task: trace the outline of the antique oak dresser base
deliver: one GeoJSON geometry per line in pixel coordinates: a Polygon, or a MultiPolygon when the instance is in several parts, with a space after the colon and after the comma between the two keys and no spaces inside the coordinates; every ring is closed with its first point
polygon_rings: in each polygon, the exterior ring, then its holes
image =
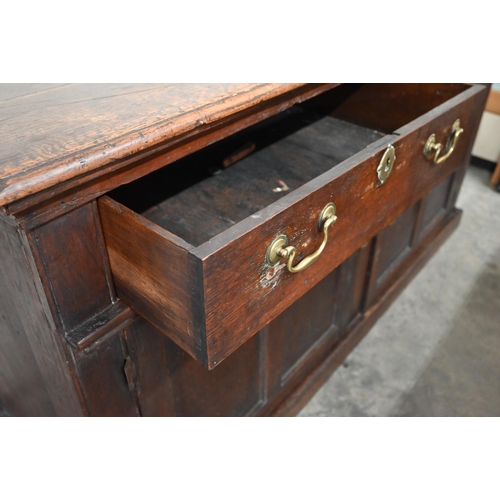
{"type": "Polygon", "coordinates": [[[8,124],[0,152],[0,395],[0,407],[14,416],[289,416],[297,414],[458,225],[462,212],[455,207],[487,95],[486,86],[458,84],[306,84],[230,84],[222,85],[150,86],[146,85],[11,87],[0,102],[8,124]],[[269,254],[272,242],[282,234],[289,249],[269,254]],[[323,220],[318,214],[333,201],[336,210],[323,220]],[[292,245],[298,254],[287,262],[292,245]],[[27,108],[16,107],[20,98],[27,108]],[[303,261],[312,265],[300,271],[303,261]]]}

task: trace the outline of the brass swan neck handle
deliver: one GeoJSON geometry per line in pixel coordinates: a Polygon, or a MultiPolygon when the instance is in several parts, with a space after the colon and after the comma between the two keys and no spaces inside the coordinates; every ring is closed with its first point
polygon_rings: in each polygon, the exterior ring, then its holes
{"type": "Polygon", "coordinates": [[[464,130],[461,126],[460,120],[458,118],[453,124],[450,136],[447,142],[446,150],[443,156],[439,156],[443,149],[442,143],[438,143],[435,134],[432,134],[427,141],[424,148],[424,155],[428,157],[434,153],[434,155],[432,159],[435,164],[440,164],[447,160],[454,151],[460,136],[464,131],[464,130]]]}
{"type": "Polygon", "coordinates": [[[330,203],[322,209],[318,222],[319,229],[323,231],[323,241],[317,250],[312,254],[306,257],[295,266],[292,265],[297,251],[294,246],[286,246],[288,242],[288,238],[284,235],[277,236],[268,248],[267,253],[267,260],[268,264],[273,265],[277,264],[283,257],[287,259],[286,265],[289,272],[293,273],[297,273],[304,270],[313,264],[319,257],[323,251],[328,241],[328,233],[329,227],[337,221],[336,211],[336,207],[334,203],[330,203]]]}

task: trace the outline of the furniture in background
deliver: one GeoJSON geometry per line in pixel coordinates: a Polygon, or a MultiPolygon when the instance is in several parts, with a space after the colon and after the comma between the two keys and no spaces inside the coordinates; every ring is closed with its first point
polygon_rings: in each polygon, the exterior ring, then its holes
{"type": "Polygon", "coordinates": [[[45,85],[0,85],[0,207],[0,403],[11,415],[110,416],[189,416],[295,415],[342,361],[458,224],[461,213],[455,206],[487,96],[485,85],[453,84],[333,84],[45,85]]]}
{"type": "MultiPolygon", "coordinates": [[[[496,114],[500,116],[500,90],[492,86],[486,104],[485,111],[496,114]]],[[[499,157],[495,169],[491,177],[491,182],[500,192],[500,155],[499,157]]],[[[500,137],[497,138],[497,142],[500,142],[500,137]]]]}

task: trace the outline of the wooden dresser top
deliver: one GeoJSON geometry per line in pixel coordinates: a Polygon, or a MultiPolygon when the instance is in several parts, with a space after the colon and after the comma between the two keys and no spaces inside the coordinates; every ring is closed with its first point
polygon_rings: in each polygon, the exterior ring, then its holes
{"type": "Polygon", "coordinates": [[[194,130],[213,126],[236,114],[273,98],[305,88],[307,84],[238,84],[0,84],[0,207],[97,170],[128,156],[180,137],[194,130]]]}

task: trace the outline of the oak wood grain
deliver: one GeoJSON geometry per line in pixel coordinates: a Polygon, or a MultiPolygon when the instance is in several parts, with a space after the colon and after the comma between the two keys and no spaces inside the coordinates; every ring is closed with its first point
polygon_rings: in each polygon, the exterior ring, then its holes
{"type": "Polygon", "coordinates": [[[391,283],[390,287],[379,297],[377,302],[361,316],[348,329],[344,340],[333,350],[328,353],[324,360],[313,369],[282,401],[279,405],[274,408],[270,405],[262,410],[261,416],[295,416],[307,403],[337,367],[339,367],[349,354],[370,330],[378,319],[382,316],[397,297],[411,281],[457,227],[460,221],[462,212],[458,210],[451,210],[437,232],[418,244],[412,253],[408,255],[401,272],[391,283]]]}
{"type": "Polygon", "coordinates": [[[70,332],[111,305],[115,298],[113,288],[107,267],[106,252],[100,237],[100,226],[97,220],[95,200],[38,228],[30,233],[30,237],[36,249],[40,262],[42,279],[47,282],[47,289],[53,298],[58,317],[65,332],[70,332]]]}
{"type": "MultiPolygon", "coordinates": [[[[101,204],[104,209],[104,230],[110,253],[111,264],[120,296],[129,304],[180,345],[184,345],[193,356],[212,369],[311,288],[360,247],[421,198],[442,180],[463,165],[478,126],[485,92],[484,86],[468,87],[464,92],[399,129],[399,135],[385,136],[338,165],[329,157],[324,160],[331,169],[254,214],[222,231],[198,247],[192,247],[183,240],[108,198],[101,204]],[[303,273],[292,275],[283,268],[269,276],[270,268],[265,261],[266,248],[277,234],[288,234],[293,245],[299,248],[298,260],[320,245],[321,235],[317,229],[317,218],[322,208],[331,200],[337,204],[338,220],[331,230],[331,240],[326,251],[313,266],[303,273]],[[442,140],[446,139],[458,112],[465,130],[453,155],[443,164],[435,165],[423,155],[423,145],[433,132],[442,140]],[[375,170],[389,142],[395,146],[397,160],[387,183],[379,187],[375,170]],[[183,260],[181,267],[169,264],[168,254],[174,248],[182,254],[189,252],[188,264],[183,260]],[[162,262],[155,266],[154,258],[162,262]]],[[[175,217],[188,217],[191,209],[190,204],[184,204],[184,211],[174,210],[175,217]]],[[[296,152],[288,145],[290,157],[296,156],[296,152]]],[[[221,200],[228,197],[221,191],[221,200]]]]}
{"type": "Polygon", "coordinates": [[[467,90],[447,105],[444,104],[399,130],[404,131],[401,135],[388,136],[256,214],[230,228],[192,251],[203,261],[206,319],[208,363],[215,365],[252,335],[255,328],[262,326],[275,317],[321,279],[441,181],[464,164],[479,123],[485,92],[483,86],[467,90]],[[316,228],[316,220],[321,209],[331,200],[337,204],[338,221],[331,229],[331,239],[327,248],[318,261],[305,272],[293,275],[283,269],[268,283],[264,278],[268,271],[264,260],[266,248],[277,234],[288,234],[292,243],[306,255],[319,246],[321,237],[316,228]],[[424,145],[431,132],[446,139],[458,112],[467,131],[458,144],[454,155],[438,167],[422,155],[424,145]],[[388,142],[395,145],[397,160],[387,183],[379,187],[375,171],[388,142]]]}
{"type": "Polygon", "coordinates": [[[71,367],[68,363],[68,357],[62,338],[58,335],[37,274],[34,259],[25,234],[17,227],[0,219],[0,398],[8,411],[15,416],[82,416],[85,412],[81,407],[80,393],[71,367]]]}
{"type": "Polygon", "coordinates": [[[194,130],[198,133],[216,127],[218,123],[245,110],[290,92],[311,89],[307,84],[92,84],[44,85],[38,88],[32,84],[24,86],[3,83],[0,87],[0,131],[2,138],[0,149],[0,206],[39,192],[75,178],[79,178],[130,156],[176,139],[194,130]]]}
{"type": "Polygon", "coordinates": [[[199,300],[201,280],[196,279],[196,264],[191,263],[188,252],[192,247],[179,238],[105,196],[99,201],[102,224],[117,292],[121,299],[135,310],[147,318],[155,325],[160,326],[168,331],[168,335],[194,357],[202,362],[206,357],[206,349],[204,338],[203,322],[199,317],[202,310],[203,300],[199,300]]]}

